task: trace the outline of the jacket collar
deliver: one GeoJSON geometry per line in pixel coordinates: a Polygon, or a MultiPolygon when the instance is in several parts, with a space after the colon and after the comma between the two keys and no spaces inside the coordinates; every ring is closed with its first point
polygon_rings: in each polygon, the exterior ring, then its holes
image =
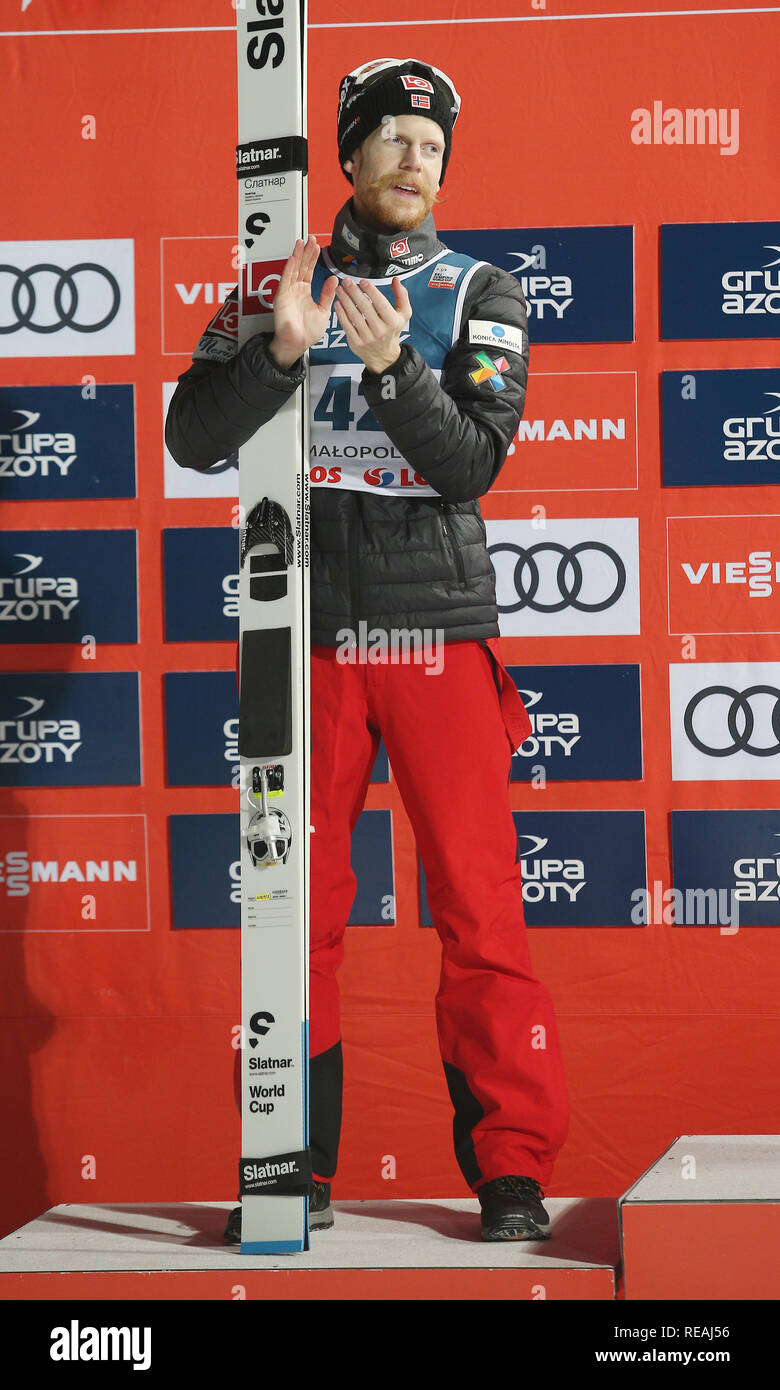
{"type": "Polygon", "coordinates": [[[371,231],[355,219],[351,197],[336,216],[328,253],[337,272],[353,277],[386,278],[412,270],[447,250],[438,238],[432,211],[414,231],[387,233],[371,231]]]}

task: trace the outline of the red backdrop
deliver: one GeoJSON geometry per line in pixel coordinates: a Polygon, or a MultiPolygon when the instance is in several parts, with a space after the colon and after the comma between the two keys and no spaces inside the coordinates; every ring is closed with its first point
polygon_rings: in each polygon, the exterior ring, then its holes
{"type": "MultiPolygon", "coordinates": [[[[1,657],[6,671],[139,671],[143,785],[0,789],[0,816],[53,817],[48,843],[89,829],[71,818],[123,814],[124,832],[143,858],[137,817],[146,816],[148,889],[110,898],[97,931],[80,919],[81,891],[60,897],[55,930],[0,931],[3,1167],[0,1183],[0,1230],[8,1231],[56,1202],[230,1199],[234,1194],[240,1129],[232,1090],[240,947],[238,930],[172,930],[167,820],[174,813],[235,811],[231,788],[183,789],[165,785],[163,673],[232,668],[229,643],[165,643],[161,531],[167,527],[230,525],[231,499],[169,498],[163,492],[162,386],[183,371],[210,311],[202,295],[189,307],[174,295],[174,281],[236,283],[231,261],[236,227],[234,14],[226,0],[137,0],[131,11],[117,0],[34,0],[22,15],[18,0],[1,0],[4,91],[3,238],[7,241],[133,238],[136,355],[0,358],[0,385],[132,382],[135,392],[137,497],[129,500],[8,501],[3,526],[23,530],[130,528],[138,532],[140,642],[132,646],[99,644],[89,667],[70,645],[7,645],[1,657]],[[82,138],[87,114],[95,119],[94,139],[82,138]]],[[[625,14],[616,0],[557,0],[543,8],[499,0],[396,2],[391,19],[375,4],[356,25],[354,5],[315,0],[310,11],[310,226],[322,242],[349,190],[336,161],[335,112],[338,79],[358,62],[387,53],[423,56],[453,75],[464,101],[436,224],[443,228],[635,226],[635,341],[608,344],[532,345],[527,415],[554,401],[555,374],[569,374],[637,374],[638,486],[618,472],[596,491],[578,491],[564,468],[553,484],[482,499],[485,518],[526,517],[541,503],[550,517],[639,516],[642,628],[638,636],[504,638],[508,664],[626,662],[641,664],[645,772],[642,781],[512,785],[516,808],[645,810],[649,880],[670,884],[669,810],[774,806],[774,782],[672,782],[667,667],[681,660],[681,638],[668,633],[666,516],[780,513],[776,488],[661,488],[659,374],[664,370],[771,366],[777,342],[659,340],[659,225],[777,217],[776,148],[779,83],[766,77],[766,55],[777,49],[777,14],[723,11],[688,0],[683,14],[653,0],[654,16],[625,14]],[[654,102],[740,109],[739,152],[726,158],[711,146],[632,143],[631,112],[654,102]]],[[[536,929],[531,936],[532,960],[556,1002],[572,1102],[572,1123],[549,1194],[617,1195],[679,1133],[773,1131],[778,1125],[767,1083],[777,1063],[777,935],[771,927],[745,928],[733,935],[658,926],[536,929]]],[[[371,786],[366,806],[392,808],[397,918],[394,927],[350,927],[343,977],[346,1084],[343,1149],[335,1197],[465,1196],[450,1146],[450,1108],[436,1046],[432,1002],[439,974],[436,934],[420,929],[414,840],[393,781],[371,786]]],[[[695,657],[704,662],[776,660],[773,633],[699,636],[695,657]]]]}

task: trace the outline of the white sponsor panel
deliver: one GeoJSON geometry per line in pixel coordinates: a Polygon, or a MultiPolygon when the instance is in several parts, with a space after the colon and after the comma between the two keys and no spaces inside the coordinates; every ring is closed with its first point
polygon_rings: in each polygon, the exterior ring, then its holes
{"type": "Polygon", "coordinates": [[[103,239],[95,240],[29,241],[0,242],[0,358],[127,355],[135,354],[134,311],[134,243],[132,239],[103,239]]]}
{"type": "Polygon", "coordinates": [[[669,666],[669,674],[673,780],[773,780],[780,777],[780,662],[746,663],[713,663],[683,662],[669,666]]]}
{"type": "MultiPolygon", "coordinates": [[[[164,497],[223,497],[238,498],[238,469],[236,460],[231,464],[224,460],[205,473],[179,466],[166,448],[163,436],[164,464],[164,497]]],[[[171,399],[176,388],[176,383],[165,382],[163,386],[163,429],[171,399]]]]}
{"type": "Polygon", "coordinates": [[[502,635],[585,635],[636,634],[640,632],[638,519],[626,518],[545,519],[544,525],[524,520],[486,521],[488,548],[496,577],[496,591],[502,635]]]}
{"type": "MultiPolygon", "coordinates": [[[[363,363],[313,364],[309,369],[312,406],[310,432],[310,486],[335,486],[361,491],[379,491],[398,496],[440,496],[405,460],[379,425],[359,391],[364,368],[363,363]]],[[[438,381],[442,372],[431,369],[438,381]]]]}
{"type": "Polygon", "coordinates": [[[520,328],[491,321],[473,320],[468,320],[469,338],[469,343],[480,347],[495,348],[499,347],[503,350],[511,351],[522,355],[527,347],[527,337],[520,328]]]}

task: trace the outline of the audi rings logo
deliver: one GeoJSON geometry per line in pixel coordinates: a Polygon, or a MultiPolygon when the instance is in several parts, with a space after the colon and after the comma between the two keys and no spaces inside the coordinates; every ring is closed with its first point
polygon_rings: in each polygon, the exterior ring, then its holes
{"type": "Polygon", "coordinates": [[[691,744],[700,752],[712,757],[726,757],[741,751],[757,757],[770,757],[780,752],[780,688],[766,684],[755,684],[742,691],[723,685],[711,685],[697,692],[688,702],[684,715],[685,733],[691,744]],[[725,721],[731,743],[721,747],[713,747],[697,735],[694,729],[694,716],[703,703],[724,696],[729,702],[725,721]],[[768,721],[774,743],[754,743],[752,739],[759,718],[765,729],[768,721]],[[750,702],[761,695],[772,699],[771,710],[756,710],[750,702]]]}
{"type": "Polygon", "coordinates": [[[504,551],[516,557],[513,574],[516,602],[497,605],[499,614],[509,614],[524,609],[546,614],[558,613],[568,607],[586,613],[599,613],[618,602],[626,587],[626,569],[622,558],[610,545],[597,541],[584,541],[568,547],[553,541],[544,541],[525,547],[504,541],[489,546],[488,551],[492,561],[504,551]],[[559,596],[553,602],[537,598],[542,582],[543,570],[547,570],[547,582],[553,581],[559,596]],[[594,589],[602,590],[605,565],[593,560],[593,556],[606,556],[606,592],[593,593],[594,589]],[[593,597],[589,600],[581,596],[586,580],[585,568],[590,571],[587,580],[587,590],[593,597]],[[554,558],[550,561],[541,559],[546,553],[554,558]]]}
{"type": "Polygon", "coordinates": [[[40,334],[50,334],[67,327],[81,333],[95,333],[105,329],[117,316],[121,299],[119,283],[110,270],[94,262],[83,261],[64,269],[50,262],[40,262],[24,269],[7,263],[0,263],[0,290],[3,306],[7,302],[2,277],[11,276],[13,281],[10,292],[10,316],[5,308],[0,315],[0,334],[11,334],[25,328],[40,334]],[[96,277],[108,291],[108,309],[92,322],[84,311],[84,299],[94,297],[94,281],[88,277],[96,277]]]}

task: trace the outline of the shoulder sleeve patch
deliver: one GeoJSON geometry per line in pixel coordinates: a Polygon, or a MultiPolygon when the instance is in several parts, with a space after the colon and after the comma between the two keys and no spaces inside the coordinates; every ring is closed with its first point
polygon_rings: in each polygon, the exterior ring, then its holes
{"type": "Polygon", "coordinates": [[[468,319],[469,344],[484,347],[501,348],[501,350],[524,354],[528,346],[527,336],[520,327],[489,321],[468,319]]]}
{"type": "Polygon", "coordinates": [[[205,329],[207,334],[217,334],[237,342],[238,336],[238,306],[237,295],[234,299],[232,296],[226,299],[217,313],[205,329]]]}
{"type": "Polygon", "coordinates": [[[207,331],[200,339],[192,356],[194,361],[228,362],[237,354],[237,340],[232,340],[226,336],[215,334],[207,331]]]}

